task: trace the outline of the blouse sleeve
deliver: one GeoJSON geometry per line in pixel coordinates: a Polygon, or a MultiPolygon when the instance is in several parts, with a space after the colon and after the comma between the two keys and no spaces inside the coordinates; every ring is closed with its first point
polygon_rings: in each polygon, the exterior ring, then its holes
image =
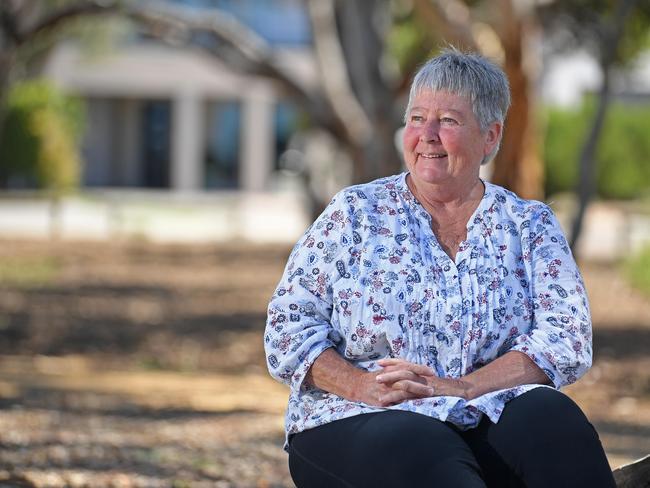
{"type": "Polygon", "coordinates": [[[272,376],[297,391],[301,388],[305,376],[316,358],[325,350],[336,345],[337,336],[330,323],[332,312],[332,284],[339,274],[345,275],[346,266],[341,256],[348,251],[351,240],[347,236],[351,234],[350,221],[344,209],[344,197],[339,193],[298,242],[291,253],[283,275],[270,301],[264,339],[267,364],[272,376]]]}
{"type": "Polygon", "coordinates": [[[557,388],[573,383],[584,374],[592,365],[592,332],[590,312],[586,292],[582,279],[565,238],[557,220],[550,208],[542,204],[533,208],[527,234],[522,234],[523,246],[523,258],[529,271],[533,314],[533,324],[529,332],[517,337],[511,350],[519,351],[528,355],[548,376],[557,388]]]}

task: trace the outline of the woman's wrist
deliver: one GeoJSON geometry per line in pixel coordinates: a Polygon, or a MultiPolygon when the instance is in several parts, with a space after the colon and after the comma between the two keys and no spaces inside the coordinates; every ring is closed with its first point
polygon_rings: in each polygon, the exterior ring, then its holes
{"type": "Polygon", "coordinates": [[[460,396],[466,400],[470,400],[474,398],[473,389],[471,383],[461,378],[456,380],[459,384],[459,388],[461,393],[459,396],[460,396]]]}
{"type": "Polygon", "coordinates": [[[363,402],[365,399],[364,394],[367,390],[367,387],[365,383],[368,379],[369,372],[358,369],[359,370],[352,372],[351,370],[347,381],[344,382],[345,390],[342,396],[352,401],[359,402],[363,402]]]}
{"type": "Polygon", "coordinates": [[[469,400],[473,398],[472,390],[472,385],[468,382],[461,378],[447,378],[431,377],[427,382],[428,386],[432,387],[434,391],[434,396],[453,396],[462,398],[469,400]]]}

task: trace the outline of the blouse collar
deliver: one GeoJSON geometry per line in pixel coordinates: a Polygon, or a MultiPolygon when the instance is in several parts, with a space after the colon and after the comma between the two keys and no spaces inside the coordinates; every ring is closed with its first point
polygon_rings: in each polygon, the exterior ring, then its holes
{"type": "MultiPolygon", "coordinates": [[[[413,211],[424,211],[428,216],[429,214],[411,191],[406,181],[409,172],[407,171],[397,176],[396,186],[402,198],[409,206],[413,211]]],[[[494,191],[494,185],[482,179],[480,179],[484,186],[484,193],[475,211],[467,224],[471,223],[482,210],[486,209],[487,202],[490,201],[494,191]]]]}

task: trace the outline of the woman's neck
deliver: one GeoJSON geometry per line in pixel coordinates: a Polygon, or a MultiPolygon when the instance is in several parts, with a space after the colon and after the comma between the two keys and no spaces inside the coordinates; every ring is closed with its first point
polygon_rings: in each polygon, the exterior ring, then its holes
{"type": "Polygon", "coordinates": [[[477,203],[482,199],[485,189],[483,183],[478,176],[474,179],[466,181],[462,181],[455,185],[446,184],[440,185],[416,182],[409,172],[406,179],[406,183],[413,194],[426,210],[433,216],[440,214],[447,214],[456,212],[460,209],[471,207],[473,211],[477,203]]]}
{"type": "Polygon", "coordinates": [[[407,177],[407,184],[414,195],[431,217],[431,228],[444,252],[454,261],[460,245],[467,237],[467,224],[470,218],[480,203],[485,191],[485,187],[482,181],[478,178],[466,185],[459,185],[458,189],[451,192],[448,185],[443,189],[437,188],[433,185],[426,186],[423,191],[408,174],[407,177]]]}

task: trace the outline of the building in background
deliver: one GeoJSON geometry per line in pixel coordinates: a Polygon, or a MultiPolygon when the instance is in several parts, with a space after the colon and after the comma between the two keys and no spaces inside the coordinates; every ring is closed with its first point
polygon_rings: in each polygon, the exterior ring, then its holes
{"type": "MultiPolygon", "coordinates": [[[[297,118],[297,111],[276,92],[272,81],[235,72],[217,58],[198,49],[176,48],[134,35],[129,42],[104,56],[89,59],[78,45],[64,44],[55,49],[43,73],[68,92],[84,98],[87,105],[87,127],[82,150],[84,164],[83,187],[152,188],[190,192],[225,189],[249,191],[269,190],[280,154],[285,150],[297,118]]],[[[315,68],[311,58],[309,22],[301,2],[297,0],[175,0],[192,8],[218,7],[254,30],[274,47],[280,60],[296,73],[308,87],[315,80],[315,68]]]]}

